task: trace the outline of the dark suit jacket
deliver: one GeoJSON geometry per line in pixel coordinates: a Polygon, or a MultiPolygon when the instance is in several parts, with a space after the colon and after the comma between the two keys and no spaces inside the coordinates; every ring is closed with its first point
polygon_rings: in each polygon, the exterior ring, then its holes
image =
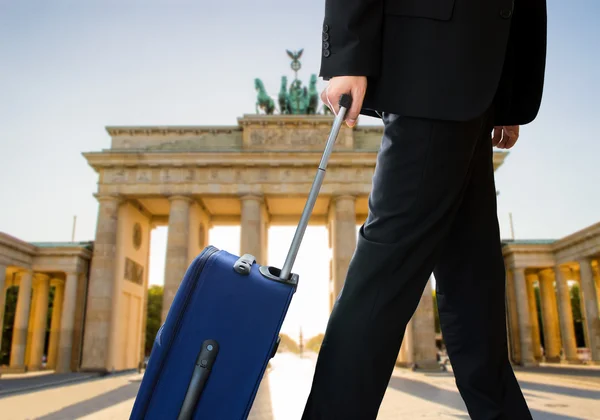
{"type": "Polygon", "coordinates": [[[379,116],[375,111],[394,113],[409,116],[461,121],[473,118],[483,113],[492,102],[496,102],[495,125],[519,125],[531,122],[537,116],[542,96],[546,56],[546,0],[326,0],[320,75],[326,80],[337,75],[360,75],[368,77],[367,89],[361,114],[379,116]]]}

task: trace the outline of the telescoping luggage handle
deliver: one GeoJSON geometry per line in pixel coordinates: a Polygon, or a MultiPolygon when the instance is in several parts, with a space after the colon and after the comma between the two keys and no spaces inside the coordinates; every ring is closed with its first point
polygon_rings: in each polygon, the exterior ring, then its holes
{"type": "Polygon", "coordinates": [[[346,115],[347,110],[351,107],[352,99],[351,95],[347,94],[341,94],[339,101],[339,111],[336,116],[322,157],[306,203],[296,230],[288,253],[279,277],[283,280],[288,280],[307,226],[324,179],[327,165],[340,129],[346,115]]]}
{"type": "MultiPolygon", "coordinates": [[[[312,185],[303,211],[284,264],[281,270],[268,266],[260,266],[259,270],[262,275],[270,279],[292,284],[297,284],[297,275],[290,276],[298,251],[324,179],[327,165],[342,124],[345,118],[346,114],[352,103],[351,95],[347,94],[341,94],[339,101],[339,110],[335,118],[314,180],[312,185]]],[[[251,268],[255,261],[255,257],[250,254],[243,254],[235,263],[233,268],[239,273],[246,275],[250,273],[251,268]]]]}

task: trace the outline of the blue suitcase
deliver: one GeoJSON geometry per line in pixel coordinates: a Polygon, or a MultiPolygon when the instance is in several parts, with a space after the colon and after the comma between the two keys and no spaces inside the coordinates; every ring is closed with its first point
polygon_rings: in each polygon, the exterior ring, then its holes
{"type": "Polygon", "coordinates": [[[211,246],[206,247],[190,265],[179,287],[164,323],[157,333],[146,370],[129,419],[226,420],[238,420],[247,418],[269,360],[275,354],[279,341],[279,332],[298,283],[298,274],[292,274],[291,270],[323,180],[328,160],[351,100],[350,95],[341,95],[339,108],[301,218],[282,269],[257,264],[253,256],[246,254],[239,257],[211,246]]]}

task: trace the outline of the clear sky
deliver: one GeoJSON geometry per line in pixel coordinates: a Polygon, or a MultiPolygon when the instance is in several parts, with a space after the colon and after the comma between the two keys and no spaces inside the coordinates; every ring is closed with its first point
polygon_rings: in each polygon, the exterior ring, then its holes
{"type": "MultiPolygon", "coordinates": [[[[103,127],[110,125],[235,125],[237,116],[255,111],[254,77],[260,77],[271,95],[277,96],[281,75],[293,76],[285,50],[304,48],[300,76],[304,84],[319,68],[324,0],[201,1],[155,0],[17,1],[0,0],[0,230],[28,241],[67,241],[71,238],[73,215],[77,215],[76,240],[93,240],[98,206],[92,195],[96,189],[97,177],[80,153],[108,148],[111,140],[103,127]]],[[[516,239],[558,238],[600,221],[599,169],[600,143],[598,139],[600,54],[600,3],[596,0],[548,0],[548,56],[545,93],[537,121],[521,129],[521,138],[497,173],[499,216],[504,238],[510,237],[508,212],[512,212],[516,239]]],[[[301,274],[301,286],[283,330],[295,335],[302,321],[307,336],[323,328],[328,311],[328,252],[325,228],[309,229],[295,271],[301,274]]],[[[154,230],[152,244],[151,283],[162,283],[166,228],[154,230]]],[[[269,263],[281,266],[284,257],[281,253],[291,238],[293,228],[271,228],[269,263]]],[[[239,228],[217,228],[211,232],[211,242],[235,253],[239,251],[239,228]]],[[[377,120],[363,117],[358,124],[378,124],[377,120]]],[[[319,90],[326,85],[319,79],[319,90]]]]}

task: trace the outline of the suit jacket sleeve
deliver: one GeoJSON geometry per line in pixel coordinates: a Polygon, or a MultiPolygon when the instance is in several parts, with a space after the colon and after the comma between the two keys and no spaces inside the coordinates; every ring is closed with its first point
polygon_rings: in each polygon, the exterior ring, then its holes
{"type": "Polygon", "coordinates": [[[326,0],[322,39],[322,52],[320,76],[327,80],[334,76],[352,75],[359,76],[378,76],[380,66],[383,10],[383,0],[326,0]]]}

